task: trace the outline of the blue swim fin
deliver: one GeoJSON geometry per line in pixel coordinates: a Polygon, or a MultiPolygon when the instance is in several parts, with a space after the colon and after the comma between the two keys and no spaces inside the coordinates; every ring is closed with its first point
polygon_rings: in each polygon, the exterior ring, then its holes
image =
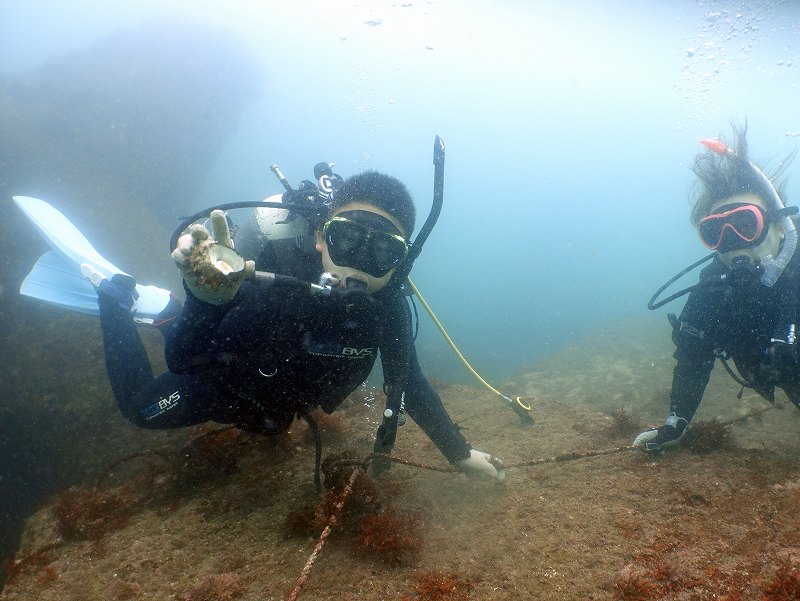
{"type": "MultiPolygon", "coordinates": [[[[20,287],[20,293],[57,306],[80,312],[97,315],[98,311],[96,288],[82,272],[96,276],[100,274],[107,279],[118,273],[127,274],[101,256],[86,238],[63,214],[46,202],[39,199],[16,195],[13,200],[40,232],[53,250],[41,256],[20,287]]],[[[146,325],[156,325],[160,315],[171,303],[176,306],[170,291],[153,286],[136,284],[136,290],[140,294],[132,309],[134,321],[146,325]]]]}
{"type": "Polygon", "coordinates": [[[20,294],[41,300],[50,304],[84,313],[98,315],[97,295],[94,287],[72,264],[68,263],[55,251],[49,251],[41,256],[20,286],[20,294]]]}

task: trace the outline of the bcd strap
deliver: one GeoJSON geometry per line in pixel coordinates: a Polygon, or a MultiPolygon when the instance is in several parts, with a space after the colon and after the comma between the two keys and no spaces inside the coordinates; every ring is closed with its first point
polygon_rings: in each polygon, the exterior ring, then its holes
{"type": "MultiPolygon", "coordinates": [[[[403,402],[403,392],[401,388],[397,386],[387,386],[387,401],[382,422],[378,429],[375,442],[373,448],[373,452],[388,455],[392,452],[396,439],[397,430],[403,402]]],[[[376,458],[372,464],[374,475],[378,475],[389,468],[392,463],[386,459],[380,458],[376,458]]]]}

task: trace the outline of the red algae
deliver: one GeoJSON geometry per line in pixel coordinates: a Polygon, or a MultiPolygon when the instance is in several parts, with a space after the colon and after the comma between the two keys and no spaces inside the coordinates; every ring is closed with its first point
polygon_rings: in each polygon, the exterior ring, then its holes
{"type": "Polygon", "coordinates": [[[389,565],[399,565],[407,562],[417,557],[423,543],[421,536],[421,521],[418,516],[411,514],[402,514],[390,509],[382,512],[365,517],[361,523],[359,532],[355,541],[356,549],[359,554],[374,556],[389,565]]]}
{"type": "Polygon", "coordinates": [[[237,598],[243,595],[248,590],[241,583],[240,577],[234,573],[223,573],[221,574],[208,574],[203,577],[200,583],[194,586],[182,594],[177,598],[181,601],[226,601],[237,598]]]}

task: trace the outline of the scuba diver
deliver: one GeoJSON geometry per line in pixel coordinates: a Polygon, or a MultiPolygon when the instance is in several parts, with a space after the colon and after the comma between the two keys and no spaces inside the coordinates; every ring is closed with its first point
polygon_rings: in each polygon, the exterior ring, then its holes
{"type": "Polygon", "coordinates": [[[768,177],[748,159],[746,129],[734,127],[733,149],[720,140],[701,140],[707,150],[697,155],[693,168],[700,190],[691,212],[691,221],[697,228],[702,244],[715,252],[674,277],[654,295],[648,307],[656,308],[688,292],[689,296],[679,318],[670,313],[676,361],[670,398],[670,412],[663,425],[643,432],[635,438],[633,445],[647,451],[660,451],[680,442],[700,404],[717,357],[729,373],[743,388],[751,388],[774,405],[776,388],[781,388],[795,405],[800,409],[800,376],[796,338],[800,307],[800,275],[796,256],[797,232],[792,216],[797,213],[797,207],[786,207],[773,183],[788,165],[788,159],[772,177],[768,177]],[[699,283],[655,304],[656,297],[677,278],[708,259],[714,259],[700,274],[699,283]]]}
{"type": "MultiPolygon", "coordinates": [[[[450,462],[466,472],[504,479],[504,466],[499,459],[471,447],[447,413],[441,401],[421,372],[414,345],[411,313],[402,284],[410,269],[413,247],[408,240],[415,226],[415,204],[403,183],[388,175],[368,170],[322,190],[312,219],[307,220],[288,210],[288,217],[278,223],[283,233],[276,240],[260,239],[254,247],[258,263],[245,260],[232,241],[229,218],[220,210],[211,211],[210,230],[195,222],[181,235],[185,222],[173,238],[173,257],[182,275],[187,298],[183,307],[162,290],[148,313],[138,306],[147,291],[121,270],[94,260],[81,263],[81,274],[94,285],[104,341],[106,367],[117,404],[125,417],[140,427],[156,429],[182,427],[209,421],[232,424],[249,432],[270,435],[285,432],[296,418],[305,418],[317,441],[317,487],[320,451],[318,433],[310,413],[318,407],[330,414],[367,379],[380,352],[388,401],[374,447],[377,452],[391,453],[396,430],[408,413],[450,462]],[[155,378],[133,320],[160,327],[165,339],[165,354],[169,371],[155,378]]],[[[316,194],[292,189],[276,170],[290,195],[312,198],[316,194]]]]}

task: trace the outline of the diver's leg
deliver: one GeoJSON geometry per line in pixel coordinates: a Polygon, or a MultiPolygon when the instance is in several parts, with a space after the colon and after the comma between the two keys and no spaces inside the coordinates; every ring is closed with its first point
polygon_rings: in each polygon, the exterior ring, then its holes
{"type": "Polygon", "coordinates": [[[98,289],[98,305],[104,345],[105,365],[113,393],[123,413],[134,395],[154,379],[153,374],[146,351],[140,339],[130,312],[134,300],[133,296],[135,283],[133,279],[126,276],[115,275],[110,282],[103,280],[98,289]]]}
{"type": "Polygon", "coordinates": [[[103,331],[107,373],[120,411],[130,421],[141,428],[160,429],[184,427],[211,420],[223,423],[232,423],[237,421],[239,409],[235,400],[229,401],[212,379],[203,374],[176,374],[167,372],[154,379],[148,357],[140,339],[135,325],[123,309],[110,307],[104,309],[101,304],[100,314],[103,331]]]}
{"type": "Polygon", "coordinates": [[[206,375],[178,374],[167,372],[148,383],[140,390],[128,398],[125,403],[119,403],[120,409],[124,416],[137,426],[150,429],[164,429],[184,427],[208,421],[214,421],[222,423],[235,423],[238,409],[234,398],[232,402],[227,400],[228,395],[222,393],[206,375]]]}
{"type": "Polygon", "coordinates": [[[99,313],[103,335],[106,368],[113,392],[121,413],[133,423],[141,427],[154,429],[183,427],[211,420],[226,423],[237,421],[239,407],[235,401],[226,401],[227,395],[221,392],[214,380],[205,375],[184,375],[168,372],[155,378],[147,355],[130,312],[133,301],[133,279],[127,276],[115,275],[110,282],[104,280],[98,288],[99,313]]]}

